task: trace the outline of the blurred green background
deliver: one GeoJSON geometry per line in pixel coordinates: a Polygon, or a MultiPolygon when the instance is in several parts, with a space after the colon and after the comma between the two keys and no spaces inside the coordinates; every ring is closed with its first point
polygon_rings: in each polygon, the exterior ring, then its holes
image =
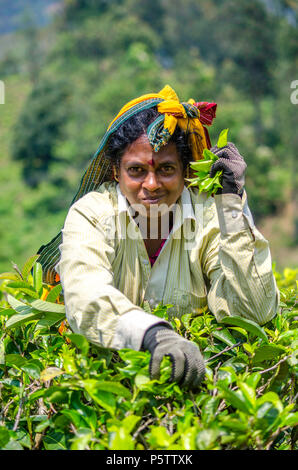
{"type": "Polygon", "coordinates": [[[40,245],[48,242],[62,227],[70,203],[77,189],[82,175],[109,123],[125,102],[142,94],[160,90],[167,82],[174,88],[181,100],[214,101],[218,102],[217,117],[210,131],[211,140],[215,142],[221,129],[229,127],[229,137],[237,146],[248,164],[246,186],[250,205],[257,226],[270,242],[272,257],[278,269],[298,266],[298,200],[297,153],[298,143],[297,94],[291,85],[298,77],[298,0],[26,0],[0,0],[0,79],[5,85],[5,104],[0,104],[0,272],[10,271],[12,261],[21,266],[28,257],[36,252],[40,245]]]}

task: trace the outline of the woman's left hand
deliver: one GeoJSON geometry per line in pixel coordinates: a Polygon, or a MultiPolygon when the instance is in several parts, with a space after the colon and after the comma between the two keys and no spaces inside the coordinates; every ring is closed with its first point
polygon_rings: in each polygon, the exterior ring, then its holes
{"type": "Polygon", "coordinates": [[[243,158],[234,144],[229,141],[226,146],[219,148],[216,145],[209,150],[220,158],[212,165],[210,172],[210,177],[214,177],[217,171],[222,170],[221,182],[222,188],[217,189],[217,194],[222,194],[231,193],[241,195],[243,190],[245,179],[244,175],[247,166],[243,158]]]}

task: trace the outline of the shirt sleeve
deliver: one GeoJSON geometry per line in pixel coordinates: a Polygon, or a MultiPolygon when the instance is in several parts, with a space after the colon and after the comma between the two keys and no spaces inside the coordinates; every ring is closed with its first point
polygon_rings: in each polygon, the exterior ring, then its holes
{"type": "Polygon", "coordinates": [[[135,305],[120,291],[114,286],[112,264],[115,254],[115,239],[107,235],[106,218],[98,213],[99,201],[90,193],[75,203],[69,210],[62,233],[62,243],[59,248],[61,253],[60,261],[56,266],[56,270],[60,276],[65,301],[66,315],[71,328],[75,332],[83,335],[91,342],[102,347],[108,347],[117,349],[128,348],[139,350],[146,330],[153,325],[163,323],[168,323],[153,315],[147,313],[141,308],[135,305]]]}
{"type": "Polygon", "coordinates": [[[231,194],[215,195],[215,203],[218,223],[214,224],[215,216],[205,234],[206,240],[203,258],[203,271],[209,282],[208,301],[208,306],[219,322],[225,316],[238,315],[263,325],[275,316],[279,302],[279,294],[272,269],[271,255],[268,242],[256,228],[247,204],[246,192],[241,198],[237,195],[231,194]]]}

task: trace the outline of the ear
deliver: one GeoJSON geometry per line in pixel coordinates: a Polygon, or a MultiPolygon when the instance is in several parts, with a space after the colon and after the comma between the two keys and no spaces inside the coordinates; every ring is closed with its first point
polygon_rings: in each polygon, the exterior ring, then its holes
{"type": "Polygon", "coordinates": [[[186,167],[185,167],[183,171],[184,175],[185,180],[186,178],[190,178],[190,167],[189,162],[186,167]]]}
{"type": "Polygon", "coordinates": [[[114,164],[112,168],[113,170],[113,177],[115,181],[119,182],[119,177],[118,173],[117,168],[114,164]]]}

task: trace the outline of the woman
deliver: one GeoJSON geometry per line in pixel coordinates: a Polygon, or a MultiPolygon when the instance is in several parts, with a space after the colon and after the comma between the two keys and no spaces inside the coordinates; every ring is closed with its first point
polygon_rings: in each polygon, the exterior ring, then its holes
{"type": "Polygon", "coordinates": [[[215,147],[210,149],[220,157],[211,168],[211,176],[222,169],[222,188],[213,198],[199,193],[198,188],[187,189],[186,179],[190,174],[189,161],[200,160],[204,148],[211,148],[208,133],[203,124],[211,124],[216,104],[188,102],[182,104],[173,90],[167,85],[160,93],[145,95],[125,105],[111,124],[82,180],[80,188],[68,213],[62,233],[48,245],[40,249],[40,261],[43,265],[47,282],[53,278],[53,267],[58,262],[57,247],[60,242],[61,258],[56,266],[63,288],[68,321],[74,331],[85,335],[89,341],[104,347],[142,349],[151,351],[150,374],[158,378],[160,363],[164,355],[170,355],[173,365],[172,379],[192,389],[198,386],[204,374],[204,362],[197,346],[174,332],[169,323],[142,309],[147,302],[152,309],[160,303],[173,305],[171,312],[176,316],[191,312],[198,315],[207,305],[218,321],[228,315],[239,315],[262,324],[268,321],[275,315],[279,298],[272,270],[268,243],[254,226],[243,187],[246,164],[233,143],[219,149],[215,147]]]}

